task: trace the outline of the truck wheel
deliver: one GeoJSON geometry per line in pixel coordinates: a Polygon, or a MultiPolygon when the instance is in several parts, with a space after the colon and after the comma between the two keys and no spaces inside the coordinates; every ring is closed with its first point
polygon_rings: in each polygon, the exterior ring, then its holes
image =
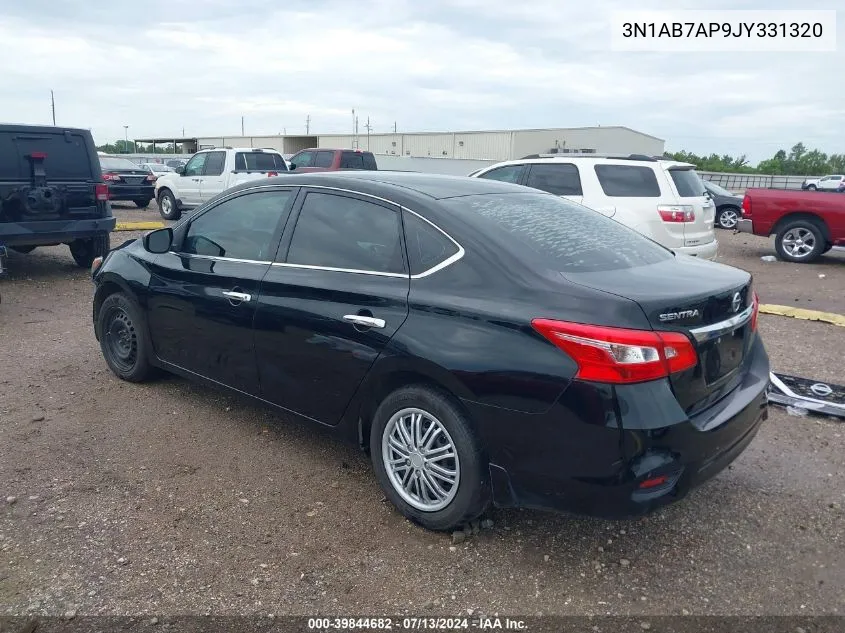
{"type": "Polygon", "coordinates": [[[147,198],[149,199],[136,200],[135,203],[138,208],[145,208],[148,206],[151,201],[151,199],[147,198]]]}
{"type": "Polygon", "coordinates": [[[96,257],[104,256],[110,251],[110,236],[107,232],[92,238],[82,239],[75,240],[69,244],[71,255],[78,266],[84,268],[91,268],[93,261],[96,257]]]}
{"type": "Polygon", "coordinates": [[[782,260],[801,263],[811,262],[818,258],[823,252],[826,245],[826,241],[822,229],[815,222],[805,219],[799,219],[788,223],[780,229],[775,238],[775,247],[778,257],[782,260]]]}
{"type": "Polygon", "coordinates": [[[27,246],[10,246],[9,248],[14,251],[23,254],[27,254],[35,250],[36,246],[32,245],[27,246]]]}
{"type": "Polygon", "coordinates": [[[167,189],[163,189],[159,194],[157,203],[159,207],[161,216],[166,220],[178,220],[181,216],[181,212],[171,191],[167,189]]]}

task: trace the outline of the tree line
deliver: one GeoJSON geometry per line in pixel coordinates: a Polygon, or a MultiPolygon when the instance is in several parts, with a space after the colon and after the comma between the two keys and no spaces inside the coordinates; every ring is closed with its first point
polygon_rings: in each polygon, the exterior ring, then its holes
{"type": "Polygon", "coordinates": [[[720,156],[714,153],[707,156],[700,156],[687,151],[665,152],[664,157],[693,164],[701,171],[737,173],[783,175],[820,176],[831,174],[845,174],[845,154],[827,154],[816,149],[808,150],[803,143],[798,142],[788,152],[782,149],[775,153],[772,158],[760,162],[755,166],[750,165],[745,154],[735,158],[729,155],[720,156]]]}
{"type": "Polygon", "coordinates": [[[154,152],[152,144],[147,145],[140,143],[133,143],[133,141],[118,140],[113,143],[109,143],[97,146],[97,150],[110,154],[144,153],[167,154],[178,153],[172,143],[163,146],[157,145],[154,152]]]}

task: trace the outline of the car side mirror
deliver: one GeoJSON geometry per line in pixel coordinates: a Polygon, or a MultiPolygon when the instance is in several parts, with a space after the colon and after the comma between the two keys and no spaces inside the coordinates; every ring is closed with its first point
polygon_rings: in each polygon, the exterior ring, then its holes
{"type": "Polygon", "coordinates": [[[289,168],[288,166],[289,171],[293,171],[296,169],[297,165],[293,163],[290,163],[289,168]]]}
{"type": "Polygon", "coordinates": [[[185,167],[183,166],[184,167],[180,167],[175,170],[178,175],[183,176],[185,175],[185,167]]]}
{"type": "Polygon", "coordinates": [[[155,254],[165,253],[169,251],[173,242],[173,230],[168,227],[161,229],[155,230],[147,234],[143,238],[143,247],[149,252],[155,254]]]}

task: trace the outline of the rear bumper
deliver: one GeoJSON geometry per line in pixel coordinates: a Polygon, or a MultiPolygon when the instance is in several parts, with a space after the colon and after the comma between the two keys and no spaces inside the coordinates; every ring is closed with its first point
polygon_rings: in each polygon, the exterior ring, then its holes
{"type": "Polygon", "coordinates": [[[751,219],[738,219],[736,227],[737,231],[747,233],[753,234],[753,224],[751,219]]]}
{"type": "Polygon", "coordinates": [[[715,259],[718,251],[718,241],[714,239],[713,241],[699,246],[689,247],[682,247],[672,248],[677,252],[709,260],[715,259]]]}
{"type": "Polygon", "coordinates": [[[690,417],[680,408],[667,380],[615,387],[574,381],[548,413],[532,415],[466,403],[479,428],[489,454],[494,503],[501,507],[529,507],[613,519],[637,517],[684,498],[690,490],[722,471],[747,448],[767,415],[768,357],[758,336],[743,366],[746,372],[740,384],[728,395],[700,413],[690,417]],[[666,475],[666,483],[651,488],[639,487],[644,480],[666,475]]]}
{"type": "Polygon", "coordinates": [[[65,220],[31,221],[15,223],[0,223],[0,243],[10,246],[33,246],[67,243],[77,239],[89,238],[113,231],[116,224],[116,218],[110,217],[81,220],[65,220]]]}
{"type": "Polygon", "coordinates": [[[147,185],[109,185],[109,197],[111,201],[130,201],[151,199],[155,197],[155,184],[147,185]]]}

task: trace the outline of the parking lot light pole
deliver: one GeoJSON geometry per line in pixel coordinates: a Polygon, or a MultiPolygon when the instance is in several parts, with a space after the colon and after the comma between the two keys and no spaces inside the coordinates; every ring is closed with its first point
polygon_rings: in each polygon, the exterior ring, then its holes
{"type": "Polygon", "coordinates": [[[128,125],[124,125],[125,135],[125,142],[124,149],[125,153],[129,153],[128,150],[128,125]]]}

